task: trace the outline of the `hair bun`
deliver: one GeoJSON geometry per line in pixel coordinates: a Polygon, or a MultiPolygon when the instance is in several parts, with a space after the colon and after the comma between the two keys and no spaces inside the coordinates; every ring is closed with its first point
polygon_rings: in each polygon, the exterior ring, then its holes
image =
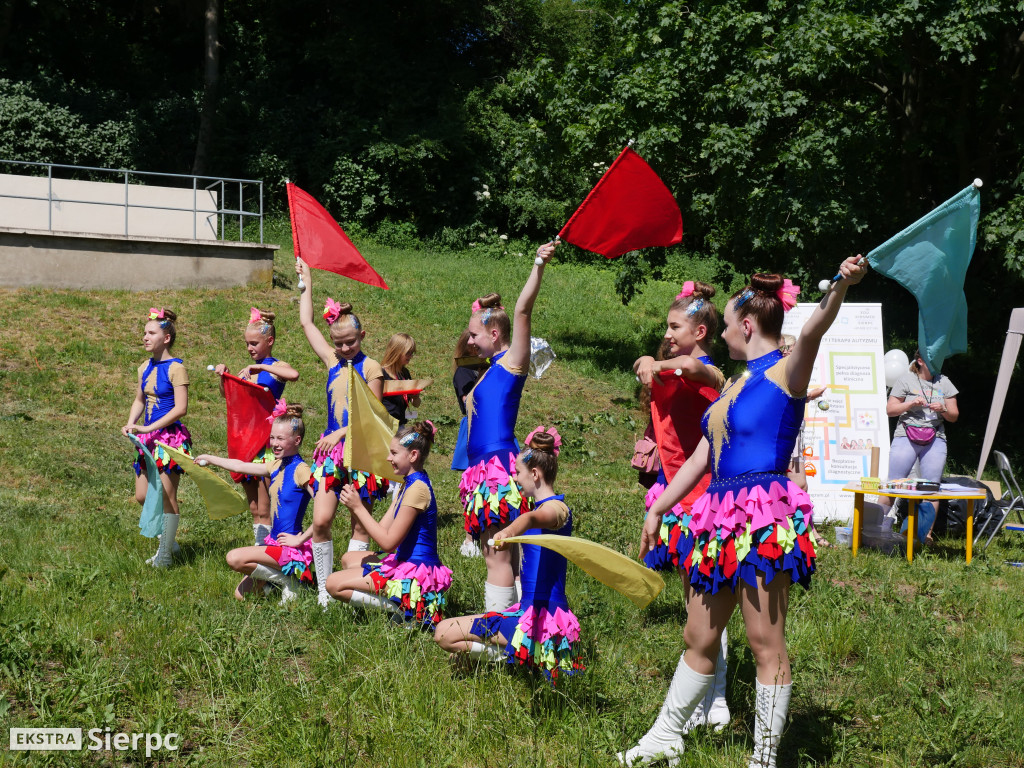
{"type": "Polygon", "coordinates": [[[428,444],[433,444],[434,440],[434,435],[435,429],[432,423],[425,420],[422,420],[407,424],[411,429],[411,430],[419,434],[420,438],[424,440],[428,444]]]}
{"type": "Polygon", "coordinates": [[[353,313],[353,308],[352,304],[347,302],[343,302],[338,305],[337,308],[339,316],[347,315],[353,313]]]}
{"type": "Polygon", "coordinates": [[[497,308],[501,308],[501,298],[499,293],[490,293],[483,297],[480,297],[477,301],[479,305],[480,309],[497,308]]]}
{"type": "Polygon", "coordinates": [[[781,275],[768,273],[756,273],[751,277],[750,286],[757,291],[774,294],[784,285],[784,280],[781,275]]]}
{"type": "Polygon", "coordinates": [[[273,311],[265,310],[258,310],[261,320],[266,323],[273,323],[275,319],[276,315],[273,311]]]}
{"type": "Polygon", "coordinates": [[[700,298],[708,300],[714,297],[716,293],[716,289],[712,285],[699,281],[693,281],[693,287],[694,285],[692,296],[695,298],[700,298]]]}
{"type": "Polygon", "coordinates": [[[528,444],[530,448],[554,454],[555,448],[555,436],[546,432],[539,432],[532,436],[528,444]]]}
{"type": "Polygon", "coordinates": [[[302,419],[304,410],[303,406],[301,404],[289,403],[286,408],[285,413],[282,415],[287,418],[295,418],[302,419]]]}

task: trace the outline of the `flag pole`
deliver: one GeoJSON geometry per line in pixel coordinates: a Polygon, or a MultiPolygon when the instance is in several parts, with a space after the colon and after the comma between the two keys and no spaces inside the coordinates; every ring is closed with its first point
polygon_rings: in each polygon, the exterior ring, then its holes
{"type": "MultiPolygon", "coordinates": [[[[286,194],[288,199],[290,218],[291,216],[293,231],[293,244],[297,246],[297,242],[294,239],[294,218],[291,211],[292,203],[291,196],[288,190],[289,185],[291,184],[290,179],[286,177],[285,181],[286,185],[286,194]]],[[[302,292],[305,288],[301,273],[298,277],[297,286],[298,291],[302,292]]],[[[295,256],[297,260],[300,257],[296,246],[295,251],[295,256]]]]}

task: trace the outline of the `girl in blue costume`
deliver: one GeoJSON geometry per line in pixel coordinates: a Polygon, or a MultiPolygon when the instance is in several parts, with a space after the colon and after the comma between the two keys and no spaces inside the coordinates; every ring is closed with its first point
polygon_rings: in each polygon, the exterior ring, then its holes
{"type": "Polygon", "coordinates": [[[302,526],[305,512],[312,494],[310,469],[299,453],[305,430],[302,405],[288,404],[281,398],[271,417],[273,424],[268,444],[273,457],[271,462],[247,462],[205,454],[195,457],[196,464],[208,463],[231,471],[269,479],[272,521],[268,534],[260,545],[233,549],[226,556],[227,563],[233,570],[247,575],[235,590],[235,598],[243,601],[245,594],[253,591],[255,582],[269,581],[282,589],[281,605],[297,597],[300,583],[312,584],[312,554],[310,541],[313,527],[303,531],[302,526]]]}
{"type": "MultiPolygon", "coordinates": [[[[484,657],[539,668],[553,681],[560,674],[573,674],[583,669],[578,657],[579,622],[568,606],[565,591],[567,561],[562,555],[537,545],[523,544],[522,597],[515,605],[480,615],[465,616],[444,621],[437,628],[435,639],[443,649],[453,654],[467,653],[472,657],[484,657]]],[[[543,534],[571,536],[573,524],[572,514],[561,495],[556,495],[553,485],[557,475],[557,456],[560,440],[556,430],[539,427],[528,436],[525,449],[516,460],[516,479],[525,494],[534,499],[534,509],[523,513],[493,537],[495,544],[511,536],[543,534]]]]}
{"type": "MultiPolygon", "coordinates": [[[[177,490],[182,470],[156,442],[161,442],[190,455],[191,435],[179,420],[187,414],[189,377],[180,358],[173,357],[170,351],[176,339],[176,313],[167,308],[151,308],[144,330],[143,347],[152,357],[138,369],[138,384],[127,422],[122,429],[123,434],[135,433],[153,456],[160,471],[164,497],[164,524],[157,553],[145,562],[161,569],[171,564],[172,554],[180,549],[175,540],[179,519],[177,490]],[[141,416],[144,420],[141,425],[137,423],[141,416]]],[[[137,479],[135,495],[138,504],[144,504],[148,486],[140,452],[134,464],[137,479]]]]}
{"type": "MultiPolygon", "coordinates": [[[[369,513],[374,501],[386,496],[388,483],[384,478],[353,468],[350,472],[343,467],[344,440],[348,427],[347,397],[348,375],[346,367],[351,365],[366,382],[371,393],[379,400],[383,393],[383,372],[379,363],[360,351],[365,332],[350,303],[339,304],[328,298],[323,316],[329,327],[331,343],[327,342],[314,324],[310,267],[301,259],[296,259],[296,270],[300,278],[300,321],[309,344],[328,369],[326,388],[328,423],[314,450],[312,469],[314,486],[313,535],[312,549],[318,580],[318,600],[325,609],[329,604],[330,597],[326,589],[326,579],[333,571],[334,551],[332,533],[332,524],[338,508],[338,495],[343,485],[350,482],[358,492],[364,506],[369,513]]],[[[352,514],[348,551],[368,551],[368,533],[358,518],[352,514]]]]}
{"type": "Polygon", "coordinates": [[[544,268],[553,255],[557,243],[549,242],[538,249],[536,262],[517,302],[511,323],[500,301],[500,295],[491,294],[475,302],[468,328],[470,346],[480,358],[491,358],[491,364],[467,397],[468,429],[467,451],[469,466],[463,474],[459,490],[465,513],[464,529],[481,543],[487,568],[485,588],[485,611],[501,610],[515,601],[515,581],[510,550],[499,550],[485,544],[499,530],[529,508],[512,476],[516,452],[514,430],[529,363],[531,314],[541,283],[544,268]]]}
{"type": "MultiPolygon", "coordinates": [[[[686,281],[669,309],[665,339],[670,344],[666,360],[658,361],[648,355],[637,360],[633,368],[644,386],[661,386],[660,373],[677,370],[692,386],[678,388],[668,408],[674,433],[665,437],[673,450],[663,452],[658,478],[646,494],[645,507],[649,511],[687,457],[693,453],[702,438],[700,420],[711,400],[705,388],[720,392],[725,382],[724,375],[713,363],[710,353],[719,325],[719,315],[711,300],[716,292],[715,287],[699,281],[686,281]]],[[[655,570],[676,570],[689,593],[688,573],[679,563],[685,564],[693,549],[693,537],[689,529],[692,505],[702,494],[710,482],[710,472],[706,474],[690,492],[664,515],[657,542],[644,558],[645,565],[655,570]]],[[[725,695],[727,676],[727,631],[723,629],[715,671],[715,682],[697,706],[683,730],[684,734],[695,727],[709,725],[720,731],[731,719],[725,695]]]]}
{"type": "Polygon", "coordinates": [[[334,598],[355,604],[382,609],[426,628],[433,628],[441,619],[446,600],[445,593],[450,586],[452,573],[440,560],[437,549],[437,507],[431,483],[423,467],[434,439],[434,426],[429,420],[402,425],[390,443],[388,459],[397,474],[404,477],[404,481],[391,507],[379,523],[365,510],[356,491],[349,484],[341,491],[341,501],[358,517],[374,539],[388,551],[369,555],[358,552],[347,552],[342,559],[343,570],[334,573],[327,581],[327,589],[334,598]]]}
{"type": "MultiPolygon", "coordinates": [[[[276,400],[282,399],[286,382],[293,382],[299,380],[299,374],[292,366],[271,356],[276,334],[274,325],[275,313],[254,308],[250,309],[250,317],[244,335],[247,351],[253,362],[239,371],[238,377],[255,383],[268,389],[276,400]]],[[[247,475],[239,481],[245,492],[251,510],[255,546],[260,546],[270,531],[272,520],[268,478],[260,479],[252,475],[247,475]]],[[[268,443],[252,461],[261,464],[272,461],[273,455],[268,443]]],[[[227,365],[219,364],[214,369],[219,377],[227,371],[227,365]]],[[[224,393],[223,380],[221,380],[221,392],[224,393]]]]}
{"type": "Polygon", "coordinates": [[[724,338],[732,358],[747,361],[747,371],[728,385],[703,419],[704,439],[649,512],[641,541],[642,556],[655,546],[663,515],[711,469],[713,482],[693,507],[690,528],[696,542],[688,564],[691,585],[684,639],[686,645],[657,720],[636,746],[617,756],[624,765],[643,765],[663,758],[676,763],[684,748],[681,730],[713,680],[720,635],[738,602],[757,667],[753,766],[774,768],[791,695],[791,670],[785,642],[785,623],[791,582],[808,586],[816,555],[810,537],[812,506],[808,495],[785,475],[803,415],[806,390],[822,337],[834,320],[849,286],[860,282],[867,270],[854,256],[840,265],[840,277],[807,320],[789,358],[778,350],[784,311],[795,304],[796,286],[776,275],[758,275],[726,305],[724,338]]]}

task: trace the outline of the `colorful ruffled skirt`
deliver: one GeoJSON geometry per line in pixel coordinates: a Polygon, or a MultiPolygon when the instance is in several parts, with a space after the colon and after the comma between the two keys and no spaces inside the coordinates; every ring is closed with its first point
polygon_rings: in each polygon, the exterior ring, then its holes
{"type": "Polygon", "coordinates": [[[529,501],[522,495],[519,485],[510,474],[510,468],[515,468],[516,454],[509,452],[507,466],[496,456],[471,466],[463,473],[459,488],[460,499],[464,508],[464,529],[478,540],[483,532],[489,526],[504,526],[529,509],[529,501]]]}
{"type": "Polygon", "coordinates": [[[505,651],[508,663],[542,669],[548,678],[554,681],[559,674],[572,675],[585,669],[580,660],[578,645],[580,624],[578,620],[570,610],[557,607],[551,612],[546,606],[518,603],[503,611],[487,613],[473,621],[470,633],[485,639],[499,634],[507,640],[505,651]]]}
{"type": "MultiPolygon", "coordinates": [[[[677,504],[663,516],[657,545],[644,556],[644,563],[648,568],[658,571],[674,570],[679,568],[681,562],[685,563],[693,549],[693,537],[689,530],[690,514],[684,510],[681,504],[677,504]]],[[[645,496],[645,509],[649,510],[654,503],[664,492],[667,487],[665,475],[659,471],[657,480],[645,496]]]]}
{"type": "MultiPolygon", "coordinates": [[[[147,433],[136,433],[136,436],[151,453],[160,472],[182,474],[184,471],[161,446],[156,445],[157,441],[179,450],[187,455],[192,456],[191,435],[187,428],[179,422],[175,422],[167,427],[147,433]]],[[[136,475],[140,476],[144,472],[143,458],[141,452],[137,451],[137,457],[133,464],[136,475]]]]}
{"type": "MultiPolygon", "coordinates": [[[[251,461],[251,463],[266,464],[274,462],[274,455],[268,444],[263,447],[260,451],[251,461]]],[[[262,478],[251,475],[243,474],[234,482],[239,483],[244,483],[262,480],[262,478]]],[[[233,473],[232,478],[236,477],[233,473]]]]}
{"type": "Polygon", "coordinates": [[[444,565],[428,565],[409,561],[399,562],[393,553],[388,555],[380,562],[363,566],[363,576],[370,575],[376,592],[402,608],[406,621],[414,621],[426,627],[436,626],[442,619],[446,600],[445,593],[451,585],[452,571],[444,565]]]}
{"type": "Polygon", "coordinates": [[[313,560],[312,551],[312,540],[307,540],[298,548],[280,545],[271,536],[267,536],[264,541],[266,545],[265,552],[277,561],[283,574],[292,575],[301,582],[313,584],[312,564],[313,560]]]}
{"type": "Polygon", "coordinates": [[[342,440],[328,453],[318,449],[313,453],[311,470],[314,492],[318,492],[322,482],[328,490],[332,491],[337,495],[344,484],[351,482],[358,492],[363,501],[371,502],[384,498],[387,494],[389,483],[387,479],[377,475],[357,470],[346,470],[343,464],[344,440],[342,440]]]}
{"type": "Polygon", "coordinates": [[[779,573],[787,573],[792,581],[807,588],[815,568],[816,555],[811,536],[813,508],[809,495],[784,475],[763,473],[713,481],[705,494],[696,501],[691,510],[690,529],[694,538],[694,547],[686,562],[691,586],[700,592],[715,593],[725,584],[734,591],[740,579],[753,588],[758,587],[758,575],[762,574],[766,585],[779,573]]]}

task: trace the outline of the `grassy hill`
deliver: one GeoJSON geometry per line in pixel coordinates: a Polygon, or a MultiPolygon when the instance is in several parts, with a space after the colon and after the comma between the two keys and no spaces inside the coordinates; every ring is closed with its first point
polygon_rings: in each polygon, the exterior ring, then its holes
{"type": "MultiPolygon", "coordinates": [[[[146,758],[138,753],[0,753],[1,764],[331,765],[352,766],[605,766],[646,729],[656,714],[681,649],[684,595],[676,579],[646,612],[570,568],[569,598],[582,624],[589,670],[552,688],[540,678],[485,665],[470,672],[455,670],[429,637],[337,604],[323,614],[311,594],[282,610],[275,600],[234,601],[235,574],[223,563],[226,550],[251,542],[246,516],[212,523],[190,481],[182,481],[181,555],[167,572],[143,564],[156,545],[138,534],[129,445],[119,433],[132,399],[145,314],[150,306],[170,306],[181,316],[176,350],[191,374],[188,424],[199,451],[224,451],[224,404],[206,364],[224,362],[236,370],[246,361],[242,333],[250,305],[278,312],[276,354],[302,373],[286,397],[307,406],[309,433],[318,434],[325,424],[324,369],[301,336],[290,250],[279,252],[273,288],[140,293],[0,291],[0,727],[74,727],[181,734],[181,749],[146,758]]],[[[941,543],[912,563],[868,551],[854,561],[847,550],[823,551],[812,591],[794,590],[788,624],[796,692],[780,766],[1024,765],[1024,572],[1003,562],[1024,559],[1024,541],[1007,538],[965,566],[960,542],[941,543]]],[[[538,423],[557,425],[565,440],[558,486],[575,508],[578,534],[635,556],[644,505],[628,457],[643,424],[628,363],[656,346],[665,309],[678,286],[654,282],[627,308],[616,299],[611,271],[559,263],[548,269],[535,312],[534,333],[549,340],[559,359],[542,380],[528,382],[518,425],[523,434],[538,423]]],[[[353,302],[368,332],[365,351],[379,359],[389,334],[405,330],[418,340],[412,372],[436,379],[419,410],[442,429],[428,467],[439,498],[442,556],[457,575],[448,601],[453,615],[481,608],[484,564],[457,555],[462,536],[456,473],[448,469],[459,418],[450,383],[452,350],[474,297],[496,289],[511,307],[530,267],[528,255],[516,259],[369,247],[364,252],[393,287],[386,293],[320,272],[313,274],[316,307],[328,296],[353,302]]],[[[735,717],[723,734],[696,734],[682,764],[744,766],[751,747],[753,662],[737,615],[730,625],[729,699],[735,717]]],[[[345,541],[345,521],[337,519],[335,537],[345,541]]]]}

